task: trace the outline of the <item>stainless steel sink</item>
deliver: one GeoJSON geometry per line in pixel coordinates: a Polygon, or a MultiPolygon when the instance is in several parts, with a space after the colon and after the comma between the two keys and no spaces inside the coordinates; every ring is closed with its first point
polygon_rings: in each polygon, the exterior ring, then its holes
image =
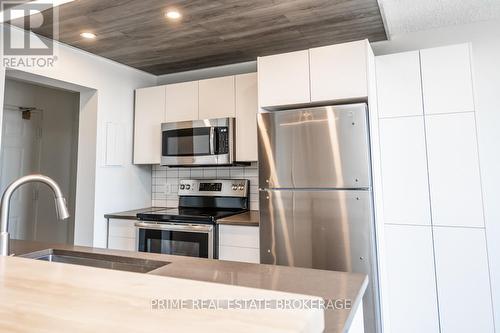
{"type": "Polygon", "coordinates": [[[40,251],[26,254],[19,256],[21,257],[52,262],[55,262],[87,266],[124,271],[143,273],[149,272],[166,265],[170,262],[162,261],[158,261],[138,258],[134,258],[111,255],[64,250],[54,249],[40,251]]]}

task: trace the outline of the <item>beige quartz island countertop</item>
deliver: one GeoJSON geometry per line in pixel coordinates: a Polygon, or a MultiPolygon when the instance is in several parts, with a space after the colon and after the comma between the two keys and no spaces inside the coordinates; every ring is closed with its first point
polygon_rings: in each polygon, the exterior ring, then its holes
{"type": "Polygon", "coordinates": [[[283,298],[290,297],[289,293],[314,296],[331,300],[345,299],[352,304],[352,309],[347,308],[329,309],[324,312],[325,332],[346,332],[352,322],[355,311],[360,303],[368,282],[366,275],[278,266],[251,264],[187,257],[133,252],[13,240],[11,244],[11,253],[18,255],[52,248],[163,261],[169,264],[146,274],[124,272],[64,264],[43,262],[21,258],[1,258],[2,272],[0,318],[0,332],[16,327],[21,332],[28,332],[37,325],[48,326],[47,330],[36,330],[40,332],[66,331],[85,332],[92,331],[91,325],[104,325],[93,331],[117,331],[124,332],[147,331],[156,324],[162,323],[162,331],[206,331],[221,330],[216,322],[227,324],[231,331],[264,332],[278,331],[283,332],[308,331],[318,329],[314,325],[305,327],[305,323],[318,323],[318,312],[293,312],[270,310],[256,312],[252,310],[208,311],[195,310],[151,311],[151,300],[157,298],[228,298],[233,299],[266,297],[283,298]],[[71,330],[61,328],[67,324],[71,330]],[[259,289],[239,288],[235,286],[247,287],[259,289]]]}

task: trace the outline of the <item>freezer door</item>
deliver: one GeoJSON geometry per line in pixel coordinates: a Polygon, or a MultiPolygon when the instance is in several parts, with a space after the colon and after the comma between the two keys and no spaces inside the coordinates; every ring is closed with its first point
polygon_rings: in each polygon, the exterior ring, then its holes
{"type": "Polygon", "coordinates": [[[372,214],[371,195],[369,191],[352,191],[338,190],[332,191],[269,190],[260,192],[260,212],[261,216],[260,233],[261,263],[273,264],[351,272],[358,272],[368,274],[371,268],[370,258],[373,244],[372,237],[373,224],[372,214]]]}
{"type": "Polygon", "coordinates": [[[365,330],[369,333],[375,332],[379,324],[377,314],[379,310],[378,304],[376,259],[374,241],[372,200],[370,191],[344,190],[327,191],[323,190],[310,191],[290,190],[262,190],[260,194],[260,243],[261,263],[339,271],[363,273],[369,276],[369,285],[364,297],[365,330]]]}
{"type": "Polygon", "coordinates": [[[259,168],[260,188],[359,188],[370,187],[371,182],[367,109],[366,104],[353,104],[353,105],[321,107],[264,113],[258,114],[259,146],[259,168]]]}

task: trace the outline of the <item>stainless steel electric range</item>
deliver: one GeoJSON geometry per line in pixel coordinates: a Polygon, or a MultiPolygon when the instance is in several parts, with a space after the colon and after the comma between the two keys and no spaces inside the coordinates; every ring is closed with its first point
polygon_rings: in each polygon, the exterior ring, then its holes
{"type": "Polygon", "coordinates": [[[181,180],[179,186],[179,208],[154,210],[137,214],[137,218],[141,221],[136,223],[137,231],[137,245],[138,251],[145,252],[178,255],[207,258],[218,258],[218,243],[217,220],[226,217],[242,213],[249,209],[249,181],[244,179],[233,179],[229,180],[181,180]]]}

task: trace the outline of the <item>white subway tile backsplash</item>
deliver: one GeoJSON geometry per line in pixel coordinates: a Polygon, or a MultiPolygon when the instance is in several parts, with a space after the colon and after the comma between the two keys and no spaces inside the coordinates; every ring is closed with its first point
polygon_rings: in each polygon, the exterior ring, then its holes
{"type": "Polygon", "coordinates": [[[228,178],[230,177],[230,173],[228,168],[217,168],[217,177],[220,178],[228,178]]]}
{"type": "Polygon", "coordinates": [[[159,207],[176,207],[178,204],[178,188],[180,179],[188,179],[193,178],[206,179],[215,178],[230,179],[241,178],[250,180],[250,209],[257,210],[259,205],[258,198],[258,168],[255,162],[251,166],[243,167],[218,167],[196,168],[172,168],[156,165],[152,167],[152,205],[159,207]]]}
{"type": "Polygon", "coordinates": [[[179,175],[179,169],[175,168],[170,169],[172,170],[167,170],[166,173],[167,178],[173,178],[178,179],[179,175]]]}
{"type": "Polygon", "coordinates": [[[191,169],[191,178],[194,179],[203,178],[203,169],[199,168],[201,169],[191,169]]]}
{"type": "Polygon", "coordinates": [[[179,169],[179,175],[178,173],[179,179],[191,178],[191,169],[187,168],[183,168],[179,169]]]}
{"type": "Polygon", "coordinates": [[[244,168],[244,171],[245,177],[258,177],[258,169],[255,165],[255,167],[252,167],[244,168]]]}
{"type": "Polygon", "coordinates": [[[244,173],[243,168],[232,168],[228,171],[230,171],[230,177],[233,178],[240,178],[244,177],[244,173]]]}
{"type": "Polygon", "coordinates": [[[212,168],[208,169],[204,169],[203,174],[204,178],[216,178],[217,176],[217,169],[215,168],[212,168]]]}

